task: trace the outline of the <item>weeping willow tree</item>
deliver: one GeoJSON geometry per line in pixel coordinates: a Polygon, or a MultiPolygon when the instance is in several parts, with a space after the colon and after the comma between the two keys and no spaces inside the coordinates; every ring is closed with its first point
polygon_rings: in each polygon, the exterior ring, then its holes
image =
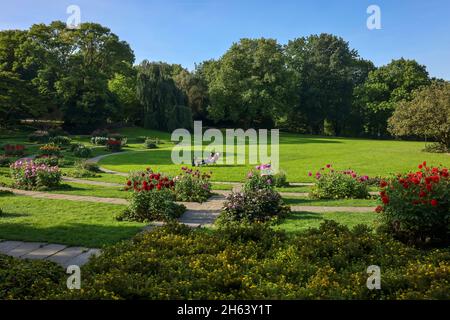
{"type": "Polygon", "coordinates": [[[143,116],[143,124],[145,128],[167,131],[171,131],[177,128],[184,128],[191,129],[192,125],[192,113],[190,108],[184,106],[186,102],[186,98],[184,94],[176,85],[172,77],[173,69],[171,65],[160,63],[152,63],[144,60],[138,67],[137,86],[137,96],[144,109],[143,116]]]}

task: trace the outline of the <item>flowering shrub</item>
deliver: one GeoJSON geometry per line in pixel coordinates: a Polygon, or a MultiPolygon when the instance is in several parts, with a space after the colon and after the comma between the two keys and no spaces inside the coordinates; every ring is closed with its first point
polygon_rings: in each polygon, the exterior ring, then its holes
{"type": "Polygon", "coordinates": [[[24,155],[25,147],[24,145],[14,145],[8,144],[3,147],[6,156],[20,156],[24,155]]]}
{"type": "Polygon", "coordinates": [[[40,147],[39,150],[40,150],[40,154],[44,156],[54,156],[59,157],[61,154],[61,148],[56,145],[52,143],[51,143],[40,147]]]}
{"type": "Polygon", "coordinates": [[[247,174],[247,179],[243,187],[245,191],[248,190],[271,189],[275,187],[281,187],[289,185],[286,176],[285,172],[281,171],[275,174],[274,173],[271,167],[271,164],[262,164],[257,166],[247,174]]]}
{"type": "Polygon", "coordinates": [[[174,190],[175,182],[170,178],[159,173],[154,173],[149,167],[146,170],[132,173],[129,177],[124,190],[133,190],[129,207],[121,215],[117,217],[120,220],[127,220],[143,222],[154,221],[166,221],[178,218],[184,213],[185,207],[174,202],[176,199],[174,190]]]}
{"type": "Polygon", "coordinates": [[[150,138],[146,138],[144,142],[144,147],[147,149],[154,149],[158,147],[158,142],[159,140],[152,139],[150,138]]]}
{"type": "Polygon", "coordinates": [[[285,217],[290,211],[290,206],[285,206],[279,193],[271,189],[260,189],[258,190],[250,190],[242,192],[233,192],[228,196],[224,205],[222,213],[218,219],[218,223],[221,224],[232,221],[262,222],[274,219],[285,217]]]}
{"type": "Polygon", "coordinates": [[[26,189],[33,189],[43,187],[54,187],[59,185],[61,180],[61,174],[60,169],[56,166],[48,166],[44,164],[37,164],[32,161],[22,161],[20,160],[10,165],[11,175],[14,181],[16,187],[26,189]]]}
{"type": "Polygon", "coordinates": [[[99,136],[95,136],[91,138],[91,143],[95,145],[106,145],[108,141],[108,138],[106,137],[99,136]]]}
{"type": "MultiPolygon", "coordinates": [[[[359,176],[354,170],[337,171],[333,169],[331,164],[327,164],[326,167],[317,172],[315,176],[316,182],[312,188],[310,194],[311,198],[322,199],[331,199],[354,198],[361,199],[369,197],[368,186],[367,182],[369,178],[368,176],[359,176]]],[[[313,175],[310,171],[309,176],[313,175]]]]}
{"type": "Polygon", "coordinates": [[[90,158],[92,155],[92,149],[85,146],[86,145],[81,144],[72,150],[75,157],[82,158],[90,158]]]}
{"type": "Polygon", "coordinates": [[[177,201],[196,202],[203,202],[207,200],[211,195],[211,184],[209,180],[211,176],[210,173],[203,173],[198,170],[189,169],[183,166],[181,174],[174,178],[175,186],[175,193],[177,201]]]}
{"type": "Polygon", "coordinates": [[[57,157],[53,157],[44,156],[34,159],[34,163],[37,165],[46,164],[44,165],[51,166],[58,166],[59,164],[59,158],[57,157]]]}
{"type": "Polygon", "coordinates": [[[448,168],[427,166],[425,162],[419,165],[419,171],[405,174],[399,174],[395,177],[387,181],[382,181],[380,184],[381,189],[380,196],[382,204],[375,210],[380,213],[389,230],[400,239],[414,243],[437,242],[448,242],[450,239],[450,209],[449,198],[450,196],[448,168]]]}
{"type": "Polygon", "coordinates": [[[56,136],[54,137],[50,137],[49,142],[60,146],[68,146],[71,144],[71,140],[69,137],[63,136],[56,136]]]}
{"type": "Polygon", "coordinates": [[[106,143],[106,147],[109,151],[116,152],[121,151],[122,147],[122,142],[119,140],[112,139],[108,139],[106,143]]]}

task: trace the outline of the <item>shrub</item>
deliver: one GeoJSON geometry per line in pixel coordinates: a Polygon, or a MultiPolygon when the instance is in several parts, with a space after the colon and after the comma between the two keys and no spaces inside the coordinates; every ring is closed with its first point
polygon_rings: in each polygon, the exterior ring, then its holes
{"type": "Polygon", "coordinates": [[[50,137],[49,142],[59,146],[68,146],[71,144],[71,140],[69,137],[63,136],[56,136],[54,137],[50,137]]]}
{"type": "Polygon", "coordinates": [[[44,164],[35,164],[34,161],[23,161],[19,160],[10,165],[11,173],[11,177],[13,178],[15,186],[23,189],[50,188],[55,187],[59,185],[61,180],[61,172],[57,166],[48,166],[44,164]]]}
{"type": "Polygon", "coordinates": [[[182,173],[174,179],[175,185],[175,193],[177,201],[196,202],[203,202],[207,200],[211,195],[211,184],[209,180],[211,176],[209,175],[212,173],[202,173],[198,170],[189,169],[185,167],[182,168],[182,173]]]}
{"type": "Polygon", "coordinates": [[[167,189],[174,190],[175,183],[174,180],[160,173],[154,173],[149,167],[144,171],[138,171],[130,173],[125,188],[127,190],[131,189],[135,191],[150,191],[154,189],[160,190],[163,189],[167,189]]]}
{"type": "Polygon", "coordinates": [[[101,172],[99,166],[95,163],[90,162],[86,161],[77,161],[74,166],[75,167],[71,170],[67,171],[66,175],[76,178],[85,178],[94,177],[98,176],[97,173],[101,172]]]}
{"type": "Polygon", "coordinates": [[[47,143],[49,140],[49,133],[50,132],[46,131],[39,130],[32,133],[28,136],[28,140],[31,142],[43,143],[47,143]]]}
{"type": "Polygon", "coordinates": [[[284,171],[280,171],[272,176],[273,181],[273,185],[276,187],[284,187],[289,186],[289,182],[287,181],[287,177],[285,172],[284,171]]]}
{"type": "Polygon", "coordinates": [[[3,146],[3,150],[5,151],[5,155],[8,156],[22,156],[24,155],[25,147],[24,145],[19,145],[21,144],[15,145],[7,144],[3,146]]]}
{"type": "Polygon", "coordinates": [[[39,147],[39,151],[41,155],[50,157],[52,156],[59,157],[61,154],[61,148],[56,145],[52,143],[39,147]]]}
{"type": "Polygon", "coordinates": [[[430,144],[426,144],[425,148],[422,151],[430,153],[445,153],[449,152],[449,148],[439,143],[432,143],[430,144]]]}
{"type": "Polygon", "coordinates": [[[274,185],[273,180],[270,169],[270,164],[268,165],[261,165],[256,167],[256,169],[251,170],[247,175],[247,179],[243,186],[243,191],[254,191],[262,189],[273,189],[274,185]]]}
{"type": "Polygon", "coordinates": [[[182,205],[175,203],[173,191],[167,188],[164,188],[160,190],[156,189],[148,190],[134,191],[131,198],[129,206],[118,218],[118,220],[126,220],[142,222],[161,221],[169,221],[180,217],[184,212],[186,208],[182,205]]]}
{"type": "Polygon", "coordinates": [[[107,137],[103,137],[95,136],[97,137],[92,137],[91,139],[91,143],[95,145],[106,145],[108,141],[108,138],[107,137]]]}
{"type": "Polygon", "coordinates": [[[11,159],[8,157],[4,155],[0,155],[0,167],[8,167],[11,163],[11,159]]]}
{"type": "Polygon", "coordinates": [[[283,218],[290,212],[290,207],[285,205],[282,200],[280,194],[273,190],[269,189],[261,189],[242,192],[233,192],[229,195],[228,195],[218,222],[219,225],[231,221],[238,221],[261,222],[283,218]]]}
{"type": "Polygon", "coordinates": [[[358,300],[435,299],[450,299],[450,249],[426,251],[408,247],[384,234],[376,234],[366,227],[358,226],[352,230],[332,222],[325,222],[317,229],[311,229],[289,237],[262,224],[229,224],[217,232],[206,232],[173,223],[139,235],[132,240],[104,248],[101,255],[94,257],[83,268],[83,290],[63,290],[56,297],[66,299],[183,299],[195,300],[228,299],[256,300],[269,299],[354,299],[358,300]],[[368,290],[366,285],[368,276],[367,267],[374,264],[382,267],[382,284],[380,290],[368,290]]]}
{"type": "Polygon", "coordinates": [[[144,147],[148,149],[154,149],[158,147],[158,144],[156,140],[147,138],[144,143],[144,147]]]}
{"type": "Polygon", "coordinates": [[[119,140],[109,139],[109,137],[106,143],[106,146],[107,150],[114,152],[118,152],[121,151],[122,147],[122,142],[119,140]]]}
{"type": "MultiPolygon", "coordinates": [[[[340,171],[335,171],[329,163],[327,166],[316,173],[316,184],[311,188],[310,197],[318,199],[331,199],[354,198],[361,199],[369,197],[367,181],[370,178],[366,176],[360,176],[352,170],[340,171]]],[[[310,172],[309,175],[313,175],[310,172]]]]}
{"type": "Polygon", "coordinates": [[[34,163],[37,165],[39,165],[43,164],[47,166],[58,166],[59,164],[59,158],[57,157],[53,157],[43,156],[45,157],[41,157],[34,159],[34,163]]]}
{"type": "Polygon", "coordinates": [[[40,299],[48,298],[52,293],[63,289],[65,284],[66,275],[63,268],[52,262],[41,260],[42,261],[23,260],[0,254],[0,300],[40,299]]]}
{"type": "Polygon", "coordinates": [[[78,145],[78,147],[74,149],[73,153],[75,157],[82,158],[88,158],[92,157],[92,149],[87,147],[84,145],[78,145]]]}
{"type": "Polygon", "coordinates": [[[396,237],[404,241],[417,244],[432,243],[448,243],[450,239],[450,206],[449,202],[450,194],[448,169],[446,168],[428,166],[425,162],[419,166],[419,171],[405,174],[399,174],[394,178],[387,181],[382,181],[380,185],[381,189],[380,195],[382,203],[377,209],[388,228],[396,237]]]}

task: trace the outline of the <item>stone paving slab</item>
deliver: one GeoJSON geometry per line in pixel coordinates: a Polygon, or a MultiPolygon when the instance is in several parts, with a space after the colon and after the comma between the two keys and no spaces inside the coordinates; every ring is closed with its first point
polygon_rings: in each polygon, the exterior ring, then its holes
{"type": "Polygon", "coordinates": [[[5,254],[6,254],[12,250],[24,243],[21,241],[2,241],[4,242],[0,242],[0,253],[5,254]]]}
{"type": "Polygon", "coordinates": [[[22,242],[21,244],[8,252],[7,251],[7,255],[18,258],[23,256],[46,245],[46,243],[36,242],[22,242]]]}
{"type": "Polygon", "coordinates": [[[63,267],[67,267],[70,265],[74,265],[81,266],[87,263],[92,256],[95,255],[99,255],[101,251],[98,249],[90,249],[78,255],[73,258],[68,260],[63,263],[63,267]]]}
{"type": "Polygon", "coordinates": [[[73,259],[83,253],[88,251],[89,249],[82,247],[66,247],[66,248],[58,252],[51,256],[46,257],[45,259],[59,264],[65,266],[67,262],[73,259]]]}
{"type": "Polygon", "coordinates": [[[47,245],[42,247],[28,253],[22,256],[21,258],[26,259],[46,259],[46,258],[55,254],[60,251],[61,251],[67,247],[65,245],[55,244],[49,244],[47,245]]]}

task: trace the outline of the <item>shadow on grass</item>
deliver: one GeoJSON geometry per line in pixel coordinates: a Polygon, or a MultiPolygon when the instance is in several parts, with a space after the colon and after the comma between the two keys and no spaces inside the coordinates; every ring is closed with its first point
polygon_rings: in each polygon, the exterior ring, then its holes
{"type": "Polygon", "coordinates": [[[300,220],[324,220],[324,218],[319,213],[307,212],[293,212],[295,213],[291,213],[286,219],[287,220],[293,221],[300,220]]]}
{"type": "Polygon", "coordinates": [[[6,223],[0,225],[0,234],[2,239],[7,240],[41,242],[61,244],[72,246],[82,246],[94,248],[100,248],[105,245],[110,245],[118,242],[122,240],[130,239],[135,235],[141,231],[144,225],[140,226],[121,225],[109,226],[91,224],[75,223],[69,223],[57,226],[37,227],[29,223],[6,223]]]}

